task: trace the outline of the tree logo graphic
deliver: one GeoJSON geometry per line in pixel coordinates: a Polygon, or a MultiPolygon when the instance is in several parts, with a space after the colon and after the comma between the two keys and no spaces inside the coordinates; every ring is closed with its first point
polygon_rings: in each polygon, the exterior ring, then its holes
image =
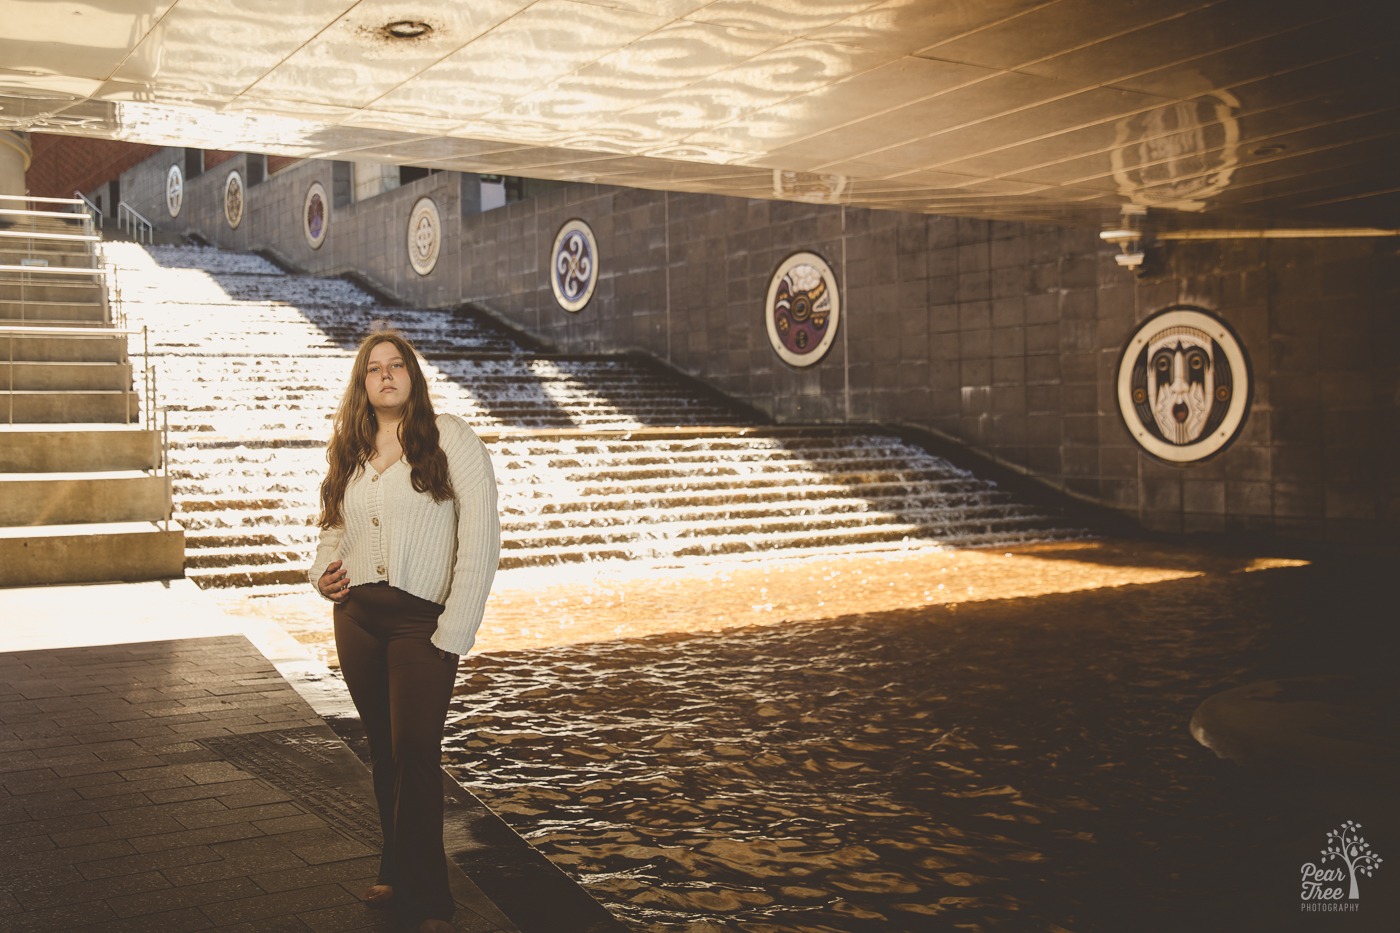
{"type": "Polygon", "coordinates": [[[1302,866],[1302,897],[1305,907],[1346,900],[1354,902],[1359,900],[1358,876],[1371,877],[1384,861],[1359,834],[1360,823],[1348,820],[1339,829],[1327,832],[1327,845],[1323,850],[1318,864],[1308,863],[1302,866]],[[1349,882],[1349,891],[1341,886],[1349,882]]]}

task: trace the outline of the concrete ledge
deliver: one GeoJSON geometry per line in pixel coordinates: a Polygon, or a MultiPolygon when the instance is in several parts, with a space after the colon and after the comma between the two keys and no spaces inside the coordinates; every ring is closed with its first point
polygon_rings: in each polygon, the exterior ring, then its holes
{"type": "Polygon", "coordinates": [[[90,257],[89,263],[84,265],[60,266],[38,266],[18,264],[0,263],[0,276],[27,278],[34,275],[60,277],[94,277],[105,279],[107,275],[107,270],[96,265],[95,257],[90,257]]]}
{"type": "Polygon", "coordinates": [[[160,432],[128,424],[88,423],[48,426],[0,424],[0,473],[37,473],[66,471],[129,470],[154,470],[160,464],[160,432]]]}
{"type": "Polygon", "coordinates": [[[68,283],[53,281],[15,282],[17,281],[0,279],[0,299],[24,301],[79,301],[83,302],[100,301],[104,292],[103,285],[78,282],[68,283]]]}
{"type": "Polygon", "coordinates": [[[105,311],[100,301],[23,301],[7,300],[0,303],[0,322],[12,324],[42,324],[50,321],[81,322],[86,326],[105,322],[105,311]]]}
{"type": "Polygon", "coordinates": [[[35,586],[53,584],[137,581],[169,579],[183,576],[184,552],[184,531],[178,523],[172,522],[168,530],[151,522],[107,523],[39,526],[20,528],[0,528],[0,586],[35,586]]]}
{"type": "Polygon", "coordinates": [[[28,240],[45,241],[57,243],[96,243],[102,240],[101,235],[76,232],[57,232],[30,230],[0,229],[0,242],[12,239],[19,240],[28,240]]]}
{"type": "Polygon", "coordinates": [[[11,406],[8,412],[11,422],[25,424],[96,422],[113,423],[134,422],[139,418],[140,400],[138,392],[98,391],[16,391],[7,394],[6,402],[11,406]]]}
{"type": "Polygon", "coordinates": [[[169,513],[170,498],[167,477],[147,471],[110,470],[97,472],[79,472],[11,473],[0,474],[0,525],[13,526],[58,525],[72,523],[160,521],[169,513]]]}
{"type": "MultiPolygon", "coordinates": [[[[54,320],[55,334],[5,335],[1,338],[7,348],[13,344],[14,359],[35,362],[125,362],[128,358],[127,335],[115,333],[109,336],[87,334],[79,335],[58,332],[62,324],[54,320]]],[[[69,322],[77,325],[83,322],[69,322]]]]}
{"type": "Polygon", "coordinates": [[[132,386],[132,369],[130,364],[84,362],[27,361],[11,363],[0,360],[0,385],[23,391],[46,391],[69,390],[96,391],[121,391],[132,386]]]}
{"type": "Polygon", "coordinates": [[[1400,735],[1395,724],[1400,721],[1400,685],[1393,681],[1383,683],[1348,677],[1323,675],[1254,683],[1222,692],[1204,700],[1191,719],[1191,735],[1218,755],[1253,770],[1296,779],[1361,781],[1392,790],[1400,784],[1400,735]]]}

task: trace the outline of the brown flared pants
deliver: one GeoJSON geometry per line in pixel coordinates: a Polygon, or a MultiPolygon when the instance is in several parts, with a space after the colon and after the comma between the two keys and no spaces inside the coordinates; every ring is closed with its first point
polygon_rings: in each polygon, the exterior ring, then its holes
{"type": "Polygon", "coordinates": [[[378,883],[393,885],[395,907],[414,922],[429,918],[449,920],[454,911],[443,844],[443,779],[441,771],[441,743],[447,709],[452,695],[459,656],[442,652],[430,643],[443,606],[380,583],[352,586],[348,598],[333,609],[336,646],[346,683],[368,735],[374,784],[383,836],[383,844],[378,883]]]}

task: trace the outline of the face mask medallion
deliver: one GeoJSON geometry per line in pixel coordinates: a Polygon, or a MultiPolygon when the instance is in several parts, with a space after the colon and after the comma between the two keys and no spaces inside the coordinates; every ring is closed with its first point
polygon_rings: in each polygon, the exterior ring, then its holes
{"type": "Polygon", "coordinates": [[[1248,371],[1244,355],[1233,333],[1217,318],[1195,309],[1170,309],[1144,322],[1130,340],[1119,365],[1118,388],[1120,411],[1131,434],[1148,452],[1169,462],[1188,463],[1210,456],[1227,446],[1242,426],[1248,402],[1248,371]]]}

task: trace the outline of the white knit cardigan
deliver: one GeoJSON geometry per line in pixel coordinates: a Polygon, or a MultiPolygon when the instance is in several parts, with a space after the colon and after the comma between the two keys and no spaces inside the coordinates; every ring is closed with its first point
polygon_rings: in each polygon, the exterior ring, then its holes
{"type": "Polygon", "coordinates": [[[486,447],[461,418],[439,413],[436,420],[456,499],[439,503],[412,488],[410,465],[401,458],[380,474],[366,463],[351,479],[344,494],[341,526],[322,531],[309,578],[314,588],[330,563],[342,559],[351,586],[384,581],[396,588],[445,606],[431,641],[439,649],[463,656],[472,647],[499,559],[500,528],[495,477],[486,447]]]}

